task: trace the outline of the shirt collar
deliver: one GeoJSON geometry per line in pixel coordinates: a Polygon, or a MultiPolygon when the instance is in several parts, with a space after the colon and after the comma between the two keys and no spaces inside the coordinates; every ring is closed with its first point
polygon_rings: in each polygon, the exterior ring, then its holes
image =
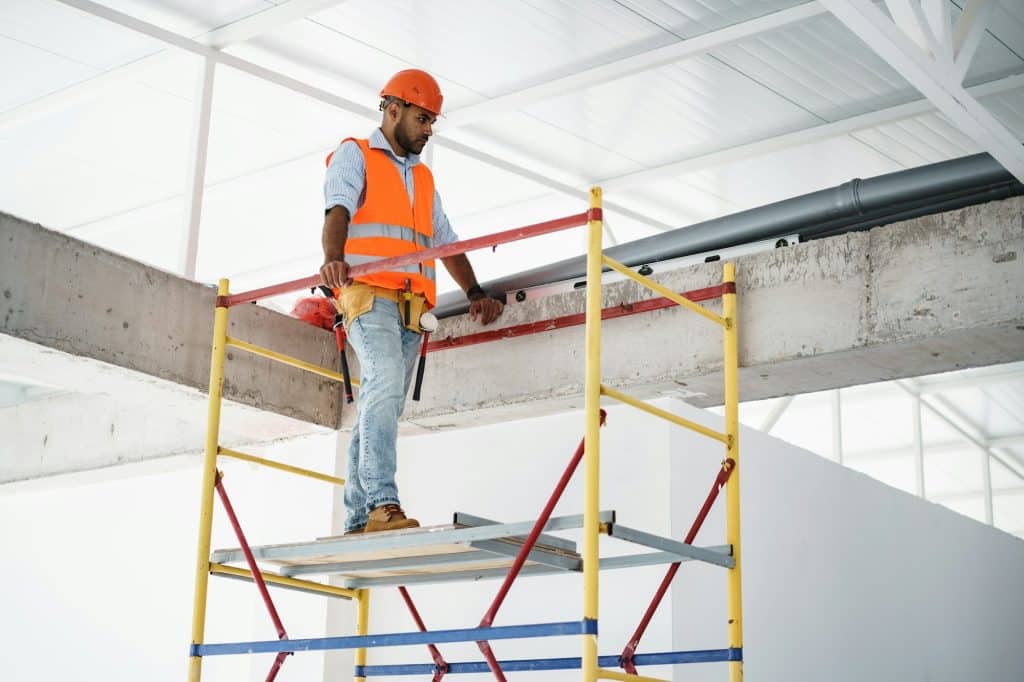
{"type": "Polygon", "coordinates": [[[385,151],[397,162],[411,167],[419,163],[420,159],[418,154],[410,153],[404,158],[395,154],[390,144],[378,126],[371,134],[368,140],[368,144],[370,148],[380,149],[385,151]]]}

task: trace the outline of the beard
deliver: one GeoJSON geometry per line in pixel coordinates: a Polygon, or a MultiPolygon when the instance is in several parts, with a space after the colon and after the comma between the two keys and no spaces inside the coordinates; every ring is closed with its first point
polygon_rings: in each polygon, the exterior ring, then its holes
{"type": "Polygon", "coordinates": [[[400,146],[408,152],[416,154],[421,153],[428,139],[423,137],[416,138],[412,137],[403,129],[401,125],[397,125],[394,132],[396,140],[400,146]]]}

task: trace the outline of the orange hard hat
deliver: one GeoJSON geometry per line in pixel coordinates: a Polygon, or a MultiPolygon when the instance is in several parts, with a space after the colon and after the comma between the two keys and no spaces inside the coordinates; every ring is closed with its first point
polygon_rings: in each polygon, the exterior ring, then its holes
{"type": "Polygon", "coordinates": [[[380,97],[395,97],[422,108],[437,116],[441,113],[443,97],[440,87],[435,79],[427,72],[417,69],[408,69],[397,72],[389,79],[380,92],[380,97]]]}

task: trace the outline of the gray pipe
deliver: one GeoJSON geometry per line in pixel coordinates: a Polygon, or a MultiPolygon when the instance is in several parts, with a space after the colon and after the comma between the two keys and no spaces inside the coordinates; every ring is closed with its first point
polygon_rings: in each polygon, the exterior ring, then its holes
{"type": "MultiPolygon", "coordinates": [[[[607,255],[629,266],[641,265],[796,233],[804,240],[887,223],[1024,193],[1024,187],[987,153],[983,153],[863,180],[855,179],[838,186],[608,248],[607,255]]],[[[585,276],[585,255],[545,265],[484,283],[483,287],[498,297],[507,292],[585,276]]],[[[440,295],[435,312],[440,318],[461,314],[468,310],[468,303],[459,291],[440,295]]]]}

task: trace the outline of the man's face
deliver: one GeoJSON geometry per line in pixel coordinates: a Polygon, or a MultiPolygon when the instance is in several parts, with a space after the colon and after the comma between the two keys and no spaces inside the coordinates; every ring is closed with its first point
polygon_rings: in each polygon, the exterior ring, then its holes
{"type": "Polygon", "coordinates": [[[420,154],[432,133],[432,125],[436,120],[436,116],[424,109],[415,105],[403,106],[399,105],[399,118],[396,124],[395,131],[396,141],[408,152],[420,154]]]}

